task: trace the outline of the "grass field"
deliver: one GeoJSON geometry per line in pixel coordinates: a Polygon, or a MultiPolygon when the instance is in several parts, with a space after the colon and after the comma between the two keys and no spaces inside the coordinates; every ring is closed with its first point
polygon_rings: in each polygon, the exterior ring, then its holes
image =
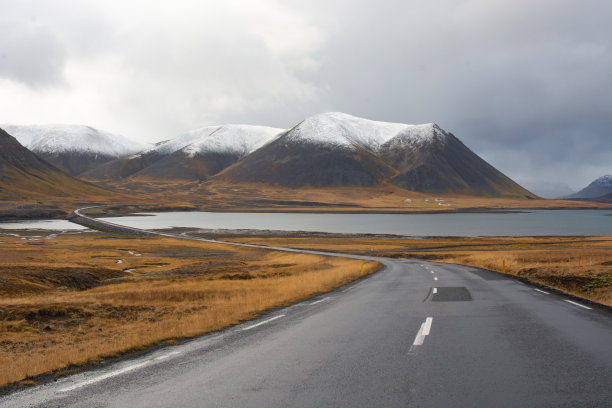
{"type": "MultiPolygon", "coordinates": [[[[32,385],[31,376],[52,371],[59,376],[75,372],[82,365],[165,341],[172,343],[173,339],[195,336],[249,319],[268,309],[292,303],[345,284],[361,276],[361,261],[242,248],[229,248],[225,246],[166,238],[118,238],[96,233],[70,235],[0,236],[0,347],[0,386],[20,380],[23,386],[32,385]]],[[[369,274],[380,267],[374,262],[365,264],[364,272],[369,274]]]]}
{"type": "Polygon", "coordinates": [[[399,258],[412,258],[468,265],[518,276],[551,288],[605,305],[612,306],[612,237],[531,237],[467,238],[402,239],[340,238],[228,238],[230,240],[267,245],[281,245],[302,248],[326,250],[399,258]]]}
{"type": "MultiPolygon", "coordinates": [[[[163,342],[174,343],[174,339],[195,336],[249,319],[268,309],[288,304],[348,283],[361,275],[361,261],[301,254],[284,253],[167,238],[119,238],[95,232],[58,234],[28,232],[17,236],[0,234],[0,358],[0,385],[20,381],[23,386],[32,385],[32,376],[50,372],[59,377],[76,371],[83,365],[163,342]]],[[[227,240],[268,245],[277,245],[398,258],[412,258],[469,265],[507,273],[612,307],[612,237],[561,237],[395,239],[388,238],[250,237],[238,238],[234,236],[227,240]]],[[[379,269],[378,263],[370,262],[365,265],[365,274],[379,269]]]]}
{"type": "Polygon", "coordinates": [[[132,197],[132,201],[121,200],[116,203],[127,203],[132,202],[157,204],[162,206],[172,203],[180,202],[202,209],[211,209],[227,211],[294,211],[317,212],[386,212],[391,213],[464,211],[472,209],[561,208],[605,208],[612,209],[612,204],[578,201],[518,198],[501,198],[476,196],[420,193],[406,190],[391,184],[384,184],[367,187],[338,187],[318,188],[306,187],[295,189],[262,183],[227,183],[217,180],[202,182],[138,178],[137,182],[129,179],[118,181],[105,185],[127,197],[132,197]]]}

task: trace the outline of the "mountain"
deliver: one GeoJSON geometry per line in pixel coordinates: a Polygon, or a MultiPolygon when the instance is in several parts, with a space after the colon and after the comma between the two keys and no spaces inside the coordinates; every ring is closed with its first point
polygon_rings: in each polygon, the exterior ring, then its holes
{"type": "Polygon", "coordinates": [[[295,188],[306,186],[320,187],[335,186],[368,186],[381,182],[393,175],[395,171],[373,152],[385,140],[398,131],[403,125],[370,121],[339,113],[327,113],[308,118],[263,147],[254,152],[235,165],[228,168],[219,175],[220,178],[235,181],[277,183],[283,186],[295,188]]]}
{"type": "Polygon", "coordinates": [[[110,133],[87,126],[75,125],[3,125],[4,129],[18,140],[24,146],[48,162],[70,174],[75,176],[109,161],[136,153],[148,148],[149,144],[132,141],[122,136],[110,133]]]}
{"type": "Polygon", "coordinates": [[[404,129],[380,147],[379,154],[382,159],[400,172],[390,179],[392,183],[409,190],[434,193],[455,193],[494,196],[515,196],[534,197],[531,193],[517,184],[474,153],[452,134],[445,131],[433,123],[411,126],[404,129]]]}
{"type": "Polygon", "coordinates": [[[605,175],[590,183],[590,184],[581,190],[567,197],[568,198],[576,199],[595,198],[602,197],[607,195],[612,194],[612,175],[605,175]]]}
{"type": "Polygon", "coordinates": [[[90,195],[110,195],[109,191],[76,179],[65,173],[38,157],[32,152],[23,146],[12,136],[0,128],[0,198],[7,200],[17,200],[25,198],[46,197],[70,197],[83,198],[90,195]]]}
{"type": "Polygon", "coordinates": [[[281,133],[284,129],[246,125],[224,125],[199,128],[185,133],[173,139],[159,143],[152,147],[138,154],[107,163],[84,174],[86,179],[116,179],[130,177],[140,177],[170,179],[204,180],[239,160],[260,147],[281,133]]]}
{"type": "Polygon", "coordinates": [[[263,182],[295,188],[307,186],[318,187],[343,186],[368,186],[388,182],[410,190],[431,193],[452,193],[533,198],[533,194],[521,187],[476,155],[455,137],[434,124],[412,125],[372,121],[337,112],[316,115],[308,118],[269,143],[223,171],[216,178],[237,182],[263,182]]]}

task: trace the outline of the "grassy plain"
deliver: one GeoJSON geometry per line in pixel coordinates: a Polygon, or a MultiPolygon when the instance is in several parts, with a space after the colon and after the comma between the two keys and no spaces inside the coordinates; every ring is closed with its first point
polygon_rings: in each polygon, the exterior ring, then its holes
{"type": "MultiPolygon", "coordinates": [[[[386,213],[463,211],[497,209],[540,208],[612,208],[612,204],[581,201],[471,196],[465,195],[429,194],[410,191],[388,183],[367,187],[336,187],[320,188],[306,187],[295,189],[263,183],[228,183],[218,180],[202,182],[138,178],[137,182],[130,179],[114,182],[106,186],[127,196],[138,193],[139,200],[135,202],[165,205],[172,203],[182,202],[200,209],[207,209],[227,211],[293,211],[316,212],[381,212],[386,213]]],[[[116,201],[126,203],[130,201],[116,201]]]]}
{"type": "MultiPolygon", "coordinates": [[[[80,366],[161,342],[174,343],[174,339],[195,336],[249,319],[266,310],[295,302],[342,285],[360,277],[361,261],[309,255],[283,253],[166,238],[119,238],[97,233],[62,235],[42,233],[37,236],[30,232],[28,236],[0,235],[0,386],[20,380],[23,386],[32,385],[32,376],[52,371],[59,376],[78,371],[80,366]]],[[[380,267],[374,261],[365,264],[364,273],[371,273],[380,267]]]]}
{"type": "Polygon", "coordinates": [[[307,187],[295,189],[261,183],[245,183],[229,184],[217,180],[202,182],[138,178],[115,181],[111,183],[97,183],[103,190],[93,185],[86,185],[87,189],[79,194],[70,189],[70,193],[52,195],[43,193],[29,194],[28,191],[36,191],[26,185],[19,194],[6,190],[0,182],[0,220],[65,218],[76,208],[95,204],[118,205],[139,204],[151,211],[190,210],[237,211],[371,213],[459,212],[481,212],[489,210],[535,208],[549,209],[566,208],[599,208],[612,209],[612,204],[584,201],[483,197],[440,194],[428,194],[409,191],[390,184],[384,184],[368,187],[343,187],[315,188],[307,187]]]}
{"type": "Polygon", "coordinates": [[[307,238],[301,237],[265,238],[252,237],[242,238],[226,238],[247,243],[256,243],[266,245],[281,245],[301,248],[327,250],[385,257],[423,259],[432,261],[468,265],[509,274],[527,279],[532,282],[605,305],[612,306],[612,237],[520,237],[464,238],[405,239],[373,238],[307,238]]]}

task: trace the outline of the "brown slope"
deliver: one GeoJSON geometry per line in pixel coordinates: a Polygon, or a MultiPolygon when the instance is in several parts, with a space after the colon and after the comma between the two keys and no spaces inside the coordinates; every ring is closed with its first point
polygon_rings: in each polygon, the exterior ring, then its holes
{"type": "Polygon", "coordinates": [[[178,179],[194,181],[201,181],[206,180],[239,160],[242,156],[238,153],[228,152],[210,152],[198,153],[191,155],[179,150],[157,161],[151,165],[133,174],[132,178],[137,179],[140,177],[164,179],[178,179]]]}
{"type": "Polygon", "coordinates": [[[133,175],[153,164],[157,161],[162,159],[166,155],[161,155],[155,152],[148,152],[138,155],[116,159],[103,164],[81,174],[79,177],[87,180],[98,181],[104,181],[124,179],[133,175]]]}
{"type": "Polygon", "coordinates": [[[76,177],[85,172],[102,165],[115,159],[115,157],[103,154],[83,152],[61,152],[57,153],[39,152],[38,156],[59,169],[71,175],[76,177]]]}
{"type": "Polygon", "coordinates": [[[308,186],[315,187],[339,187],[370,186],[382,182],[396,172],[381,160],[366,150],[358,147],[349,148],[316,143],[300,140],[293,140],[285,134],[273,142],[266,145],[220,173],[215,178],[219,180],[238,182],[261,182],[280,185],[285,187],[296,188],[308,186]]]}
{"type": "Polygon", "coordinates": [[[61,171],[40,158],[24,147],[12,136],[0,128],[0,199],[7,200],[15,200],[27,198],[64,197],[77,198],[87,196],[107,196],[113,194],[109,191],[101,188],[78,180],[61,171]]]}

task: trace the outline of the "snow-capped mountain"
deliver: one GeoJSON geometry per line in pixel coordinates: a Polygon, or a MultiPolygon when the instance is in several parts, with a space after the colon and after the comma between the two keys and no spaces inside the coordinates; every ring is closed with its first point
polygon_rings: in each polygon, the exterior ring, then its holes
{"type": "Polygon", "coordinates": [[[381,122],[364,119],[338,112],[328,112],[307,118],[292,129],[286,139],[286,142],[331,145],[352,148],[359,147],[374,151],[383,143],[395,136],[401,131],[406,129],[409,125],[395,123],[381,122]]]}
{"type": "Polygon", "coordinates": [[[533,197],[531,193],[524,189],[484,161],[470,150],[454,136],[433,123],[414,125],[394,123],[378,122],[334,112],[312,116],[219,174],[218,178],[237,181],[277,183],[288,187],[367,186],[386,182],[390,182],[410,190],[437,193],[447,192],[496,196],[533,197]]]}
{"type": "Polygon", "coordinates": [[[434,123],[418,124],[389,123],[365,119],[337,112],[312,115],[288,130],[260,126],[238,125],[207,126],[184,133],[172,139],[157,144],[141,152],[106,163],[83,174],[86,179],[108,181],[129,178],[130,182],[151,181],[162,179],[199,181],[211,179],[235,182],[259,182],[277,184],[288,187],[368,186],[391,183],[410,190],[434,193],[452,193],[530,198],[534,196],[477,156],[454,136],[434,123]]]}
{"type": "Polygon", "coordinates": [[[148,149],[130,157],[113,161],[84,174],[86,178],[95,179],[122,178],[134,176],[174,179],[202,180],[207,178],[239,160],[279,135],[283,129],[260,126],[242,125],[221,125],[204,127],[186,132],[173,139],[161,142],[148,149]]]}
{"type": "Polygon", "coordinates": [[[198,154],[209,153],[228,153],[237,154],[242,157],[252,152],[271,140],[285,130],[283,129],[260,126],[242,125],[224,125],[220,126],[210,126],[192,130],[180,135],[176,138],[160,144],[148,150],[153,151],[159,154],[171,154],[180,150],[185,154],[192,157],[198,154]]]}
{"type": "Polygon", "coordinates": [[[298,143],[320,144],[355,148],[359,147],[374,152],[378,151],[383,144],[391,142],[395,145],[416,145],[429,142],[433,139],[443,140],[446,135],[433,123],[415,125],[375,121],[369,120],[338,112],[328,112],[309,117],[293,128],[288,136],[287,141],[298,143]]]}
{"type": "Polygon", "coordinates": [[[595,198],[602,197],[607,195],[612,194],[612,175],[605,175],[590,183],[590,184],[581,190],[569,196],[568,198],[595,198]]]}
{"type": "Polygon", "coordinates": [[[82,198],[91,195],[107,195],[111,193],[93,185],[78,180],[61,171],[36,155],[21,144],[8,133],[0,128],[0,198],[14,200],[25,198],[36,198],[53,197],[57,198],[74,197],[82,198]]]}
{"type": "Polygon", "coordinates": [[[130,155],[148,148],[149,144],[133,141],[121,136],[87,126],[77,125],[9,125],[1,125],[8,133],[12,135],[24,146],[49,162],[73,175],[77,175],[101,164],[121,157],[130,155]]]}

